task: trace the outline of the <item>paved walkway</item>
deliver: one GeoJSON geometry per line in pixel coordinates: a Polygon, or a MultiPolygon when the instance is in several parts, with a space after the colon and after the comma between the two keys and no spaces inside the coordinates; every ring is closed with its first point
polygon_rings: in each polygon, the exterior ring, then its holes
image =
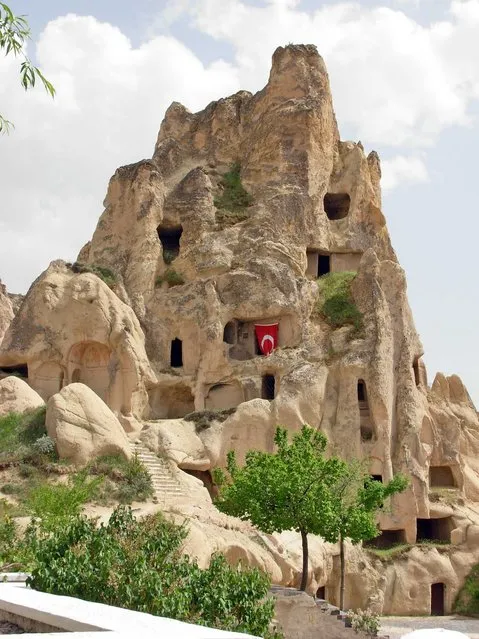
{"type": "Polygon", "coordinates": [[[414,630],[426,628],[442,628],[464,633],[471,639],[479,639],[479,619],[474,619],[455,616],[444,616],[442,617],[383,617],[381,620],[381,629],[380,634],[385,635],[389,635],[390,639],[399,639],[405,634],[414,630]]]}

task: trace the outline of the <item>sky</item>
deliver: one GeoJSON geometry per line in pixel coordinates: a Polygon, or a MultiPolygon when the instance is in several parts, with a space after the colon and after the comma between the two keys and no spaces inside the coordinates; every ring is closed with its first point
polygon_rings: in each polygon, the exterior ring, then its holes
{"type": "Polygon", "coordinates": [[[45,0],[9,0],[14,13],[27,14],[33,33],[27,52],[58,89],[54,101],[39,88],[25,94],[18,81],[18,61],[10,57],[0,59],[0,113],[16,124],[12,135],[0,137],[0,277],[11,292],[23,292],[54,258],[73,260],[96,226],[109,179],[117,167],[151,156],[164,111],[174,99],[196,112],[212,101],[243,89],[255,92],[266,84],[274,48],[290,43],[314,43],[327,63],[342,140],[361,140],[367,153],[376,149],[382,160],[383,207],[394,247],[407,276],[409,299],[424,348],[430,384],[437,371],[460,374],[479,407],[479,298],[476,284],[479,220],[476,194],[479,136],[479,0],[364,0],[357,2],[334,0],[45,0]]]}

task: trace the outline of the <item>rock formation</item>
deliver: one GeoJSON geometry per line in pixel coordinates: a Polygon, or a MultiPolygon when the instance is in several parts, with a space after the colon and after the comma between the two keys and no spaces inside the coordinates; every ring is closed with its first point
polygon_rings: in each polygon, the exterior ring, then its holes
{"type": "Polygon", "coordinates": [[[0,380],[0,417],[12,412],[17,413],[22,413],[36,409],[44,406],[44,402],[40,396],[23,380],[14,376],[10,376],[0,380]]]}
{"type": "MultiPolygon", "coordinates": [[[[381,515],[379,544],[414,543],[419,539],[453,541],[445,550],[418,546],[394,562],[384,562],[356,547],[348,550],[347,605],[370,606],[385,613],[428,613],[433,583],[443,583],[447,611],[469,567],[478,560],[479,417],[460,379],[439,375],[428,389],[422,349],[408,304],[405,276],[393,251],[381,206],[379,158],[374,151],[366,156],[361,143],[340,141],[326,69],[314,46],[291,46],[276,49],[268,85],[255,95],[242,91],[193,114],[176,102],[168,108],[151,158],[118,169],[110,181],[103,211],[91,241],[82,249],[74,266],[55,261],[33,284],[7,329],[0,347],[0,368],[27,367],[29,384],[46,400],[72,382],[85,383],[107,403],[126,429],[182,469],[204,480],[212,467],[223,464],[228,450],[235,447],[240,457],[251,448],[272,450],[274,429],[278,423],[295,432],[305,422],[326,432],[332,451],[370,460],[370,473],[384,482],[400,471],[411,477],[410,489],[393,500],[391,513],[381,515]],[[357,271],[351,286],[353,301],[362,318],[360,324],[331,322],[320,309],[321,275],[357,271]],[[278,325],[276,349],[266,358],[254,335],[257,327],[278,325]],[[243,203],[223,204],[229,185],[241,183],[243,203]]],[[[241,556],[270,570],[277,581],[293,586],[300,570],[299,544],[293,533],[273,536],[254,544],[246,531],[224,541],[213,508],[203,515],[186,503],[173,505],[193,520],[192,534],[203,528],[198,554],[221,548],[230,558],[241,556]]],[[[336,599],[339,585],[337,549],[318,542],[312,552],[310,589],[326,586],[328,598],[336,599]]]]}
{"type": "Polygon", "coordinates": [[[99,396],[86,385],[79,383],[74,383],[66,386],[61,391],[50,398],[47,405],[46,420],[46,426],[48,434],[55,442],[60,458],[68,460],[75,464],[84,464],[95,457],[120,454],[127,458],[131,456],[129,443],[126,434],[117,418],[99,396]]]}

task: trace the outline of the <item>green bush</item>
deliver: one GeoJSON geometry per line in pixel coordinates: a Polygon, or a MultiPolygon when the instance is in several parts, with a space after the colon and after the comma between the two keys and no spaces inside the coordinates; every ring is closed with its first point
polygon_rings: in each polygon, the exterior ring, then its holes
{"type": "Polygon", "coordinates": [[[181,549],[187,534],[186,528],[165,520],[160,513],[136,520],[128,508],[118,507],[111,516],[109,522],[98,527],[95,520],[79,516],[47,536],[37,531],[31,545],[35,548],[34,567],[28,584],[35,589],[55,594],[75,597],[206,626],[271,638],[269,627],[274,611],[274,601],[267,597],[270,584],[268,577],[257,569],[231,568],[222,556],[214,556],[208,569],[202,570],[188,557],[181,554],[181,549]]]}
{"type": "Polygon", "coordinates": [[[100,500],[107,502],[113,500],[118,501],[124,504],[128,504],[134,501],[145,501],[154,494],[151,476],[143,463],[135,455],[130,461],[121,456],[107,456],[101,457],[93,461],[89,467],[89,472],[95,475],[103,476],[111,480],[103,485],[101,493],[99,496],[100,500]]]}
{"type": "Polygon", "coordinates": [[[22,414],[16,413],[10,413],[0,418],[0,461],[7,462],[11,462],[20,461],[32,455],[36,455],[33,445],[38,439],[46,435],[45,421],[46,407],[39,408],[22,414]]]}
{"type": "Polygon", "coordinates": [[[351,288],[351,283],[356,276],[356,272],[335,272],[322,276],[318,281],[320,293],[317,305],[317,310],[332,327],[338,327],[351,324],[355,327],[356,331],[362,330],[362,314],[358,309],[352,297],[351,288]]]}
{"type": "Polygon", "coordinates": [[[347,614],[351,621],[351,626],[356,633],[363,632],[369,637],[376,637],[380,629],[380,618],[378,614],[374,613],[369,609],[363,610],[359,609],[355,611],[349,610],[347,614]]]}
{"type": "Polygon", "coordinates": [[[470,572],[456,598],[454,605],[454,613],[470,616],[479,616],[479,564],[476,564],[470,572]]]}
{"type": "Polygon", "coordinates": [[[90,273],[94,274],[107,284],[111,288],[115,285],[117,281],[117,277],[115,273],[109,268],[96,265],[88,265],[78,262],[71,264],[67,264],[71,269],[75,273],[90,273]]]}
{"type": "Polygon", "coordinates": [[[15,495],[21,493],[22,489],[21,485],[20,485],[16,483],[6,483],[0,489],[3,494],[8,495],[15,495]]]}
{"type": "Polygon", "coordinates": [[[224,174],[219,184],[220,188],[222,189],[221,194],[214,199],[214,204],[217,209],[225,209],[233,213],[241,212],[246,208],[252,205],[253,199],[243,186],[241,180],[241,166],[239,162],[235,162],[230,168],[228,172],[224,174]]]}
{"type": "Polygon", "coordinates": [[[68,483],[50,484],[40,484],[32,488],[27,497],[26,504],[29,511],[33,516],[41,519],[47,526],[52,525],[56,522],[70,519],[80,513],[84,504],[94,498],[103,479],[101,476],[94,479],[89,479],[86,470],[68,477],[68,483]]]}
{"type": "Polygon", "coordinates": [[[155,282],[155,286],[158,287],[164,282],[168,283],[169,287],[171,287],[184,284],[184,280],[181,274],[172,268],[169,268],[165,270],[164,274],[157,277],[155,282]]]}

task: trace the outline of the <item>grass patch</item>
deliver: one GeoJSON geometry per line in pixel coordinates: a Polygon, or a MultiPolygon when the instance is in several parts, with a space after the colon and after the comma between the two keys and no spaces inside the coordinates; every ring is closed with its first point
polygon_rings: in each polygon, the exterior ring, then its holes
{"type": "Polygon", "coordinates": [[[109,268],[96,265],[88,265],[78,262],[74,262],[76,263],[66,265],[75,273],[90,273],[94,274],[102,280],[106,284],[111,288],[115,285],[117,281],[117,277],[115,273],[109,268]]]}
{"type": "Polygon", "coordinates": [[[187,414],[184,418],[184,420],[194,422],[196,432],[200,432],[210,427],[213,421],[224,422],[228,417],[236,412],[236,407],[232,407],[232,408],[220,410],[208,410],[198,411],[187,414]]]}
{"type": "MultiPolygon", "coordinates": [[[[252,205],[253,199],[243,186],[241,179],[241,166],[239,162],[236,162],[231,166],[229,171],[225,173],[219,183],[221,192],[214,200],[215,207],[220,210],[225,210],[235,214],[243,213],[244,217],[235,221],[241,221],[247,217],[243,210],[252,205]]],[[[223,220],[227,219],[230,223],[234,223],[234,217],[223,215],[223,220]]]]}
{"type": "Polygon", "coordinates": [[[164,281],[168,283],[169,287],[172,287],[184,284],[185,282],[181,274],[176,271],[174,268],[169,268],[165,270],[164,274],[157,277],[155,281],[155,287],[160,287],[164,281]]]}
{"type": "Polygon", "coordinates": [[[335,328],[347,325],[353,325],[356,331],[360,331],[363,327],[362,314],[357,307],[353,299],[351,291],[351,284],[356,276],[356,272],[348,271],[330,273],[321,277],[318,281],[319,289],[319,297],[317,303],[316,310],[331,326],[335,328]]]}
{"type": "Polygon", "coordinates": [[[99,503],[110,503],[115,500],[126,505],[134,501],[144,501],[153,496],[154,491],[150,474],[142,462],[135,455],[130,461],[119,455],[117,456],[104,456],[96,459],[91,462],[88,469],[91,474],[103,477],[105,480],[97,496],[99,503]]]}
{"type": "Polygon", "coordinates": [[[453,612],[459,614],[469,616],[479,616],[479,564],[476,564],[472,569],[459,592],[454,603],[453,612]]]}
{"type": "Polygon", "coordinates": [[[40,454],[35,448],[35,443],[47,435],[45,424],[46,407],[44,406],[37,409],[20,414],[18,413],[10,413],[0,418],[0,463],[7,464],[23,460],[30,457],[35,457],[40,454]]]}
{"type": "Polygon", "coordinates": [[[413,548],[412,544],[399,543],[387,548],[376,548],[370,547],[366,545],[363,546],[364,550],[380,559],[385,561],[395,559],[406,554],[413,548]]]}

